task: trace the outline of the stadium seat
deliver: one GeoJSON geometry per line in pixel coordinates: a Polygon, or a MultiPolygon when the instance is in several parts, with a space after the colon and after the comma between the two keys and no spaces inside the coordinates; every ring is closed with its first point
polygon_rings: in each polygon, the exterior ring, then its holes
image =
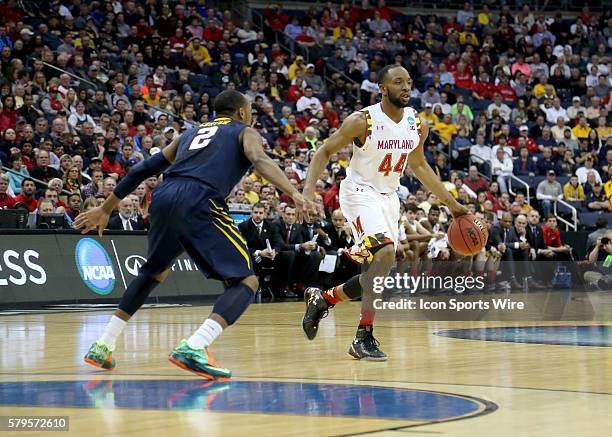
{"type": "MultiPolygon", "coordinates": [[[[569,207],[562,203],[557,203],[557,212],[561,214],[571,214],[571,210],[569,207]]],[[[584,210],[581,202],[566,202],[576,209],[578,214],[587,210],[584,210]]]]}
{"type": "Polygon", "coordinates": [[[166,78],[167,82],[171,84],[177,81],[179,77],[178,71],[173,70],[169,70],[166,74],[166,78]]]}
{"type": "Polygon", "coordinates": [[[201,74],[190,74],[189,77],[189,82],[192,87],[197,90],[200,91],[207,87],[212,87],[212,83],[209,78],[208,76],[201,74]]]}
{"type": "Polygon", "coordinates": [[[559,182],[560,183],[562,187],[569,181],[569,177],[568,177],[564,175],[560,175],[556,177],[557,182],[559,182]]]}
{"type": "Polygon", "coordinates": [[[590,212],[583,212],[579,214],[579,219],[580,223],[587,228],[594,228],[597,220],[600,216],[605,215],[608,220],[612,219],[612,213],[590,212]]]}

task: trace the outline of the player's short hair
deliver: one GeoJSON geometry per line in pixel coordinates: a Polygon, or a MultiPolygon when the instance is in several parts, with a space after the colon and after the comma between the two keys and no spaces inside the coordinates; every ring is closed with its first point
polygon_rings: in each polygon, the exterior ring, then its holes
{"type": "Polygon", "coordinates": [[[262,203],[260,202],[253,204],[252,210],[259,209],[264,209],[265,211],[266,206],[262,203]]]}
{"type": "Polygon", "coordinates": [[[418,210],[419,209],[417,205],[413,204],[408,204],[407,207],[407,211],[410,211],[416,214],[416,213],[418,210]]]}
{"type": "Polygon", "coordinates": [[[395,68],[403,68],[403,66],[402,65],[392,64],[388,64],[381,69],[378,74],[378,84],[379,84],[383,83],[389,71],[395,68]]]}
{"type": "Polygon", "coordinates": [[[222,115],[233,115],[237,112],[239,108],[245,105],[246,99],[244,95],[238,91],[229,89],[221,92],[215,99],[214,104],[214,108],[217,116],[222,115]]]}
{"type": "Polygon", "coordinates": [[[436,205],[432,205],[429,210],[429,214],[430,213],[433,211],[438,211],[436,212],[440,213],[440,208],[436,205]]]}

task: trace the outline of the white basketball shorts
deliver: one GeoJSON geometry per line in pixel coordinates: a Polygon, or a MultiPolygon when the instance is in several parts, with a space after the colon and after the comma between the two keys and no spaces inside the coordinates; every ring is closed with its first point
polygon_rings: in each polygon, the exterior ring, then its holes
{"type": "Polygon", "coordinates": [[[357,184],[348,178],[341,182],[339,197],[340,206],[343,214],[350,224],[356,243],[364,249],[370,249],[392,241],[396,247],[398,243],[398,224],[400,216],[399,205],[399,198],[395,192],[388,194],[381,194],[369,186],[357,184]]]}

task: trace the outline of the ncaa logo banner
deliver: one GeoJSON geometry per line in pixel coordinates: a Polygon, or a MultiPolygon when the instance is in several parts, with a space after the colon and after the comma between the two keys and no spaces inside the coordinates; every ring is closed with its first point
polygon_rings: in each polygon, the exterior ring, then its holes
{"type": "Polygon", "coordinates": [[[77,242],[75,249],[75,261],[80,276],[84,283],[93,291],[98,294],[105,295],[111,293],[115,285],[116,280],[112,262],[110,257],[104,247],[94,239],[90,238],[84,238],[77,242]]]}
{"type": "MultiPolygon", "coordinates": [[[[0,248],[0,307],[12,308],[16,303],[37,302],[53,303],[62,302],[82,303],[95,301],[119,299],[146,261],[147,247],[147,237],[143,234],[109,233],[99,240],[95,235],[83,236],[76,232],[60,234],[2,234],[0,248]]],[[[170,268],[171,273],[165,281],[155,288],[155,298],[183,296],[217,296],[224,291],[222,282],[206,278],[187,254],[180,254],[170,268]]]]}

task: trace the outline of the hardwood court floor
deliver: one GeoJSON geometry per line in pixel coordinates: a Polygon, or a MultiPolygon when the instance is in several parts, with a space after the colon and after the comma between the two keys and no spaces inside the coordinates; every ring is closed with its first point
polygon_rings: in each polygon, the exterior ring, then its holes
{"type": "Polygon", "coordinates": [[[612,427],[612,347],[485,341],[447,337],[433,333],[450,329],[514,326],[600,326],[591,330],[608,346],[612,345],[612,322],[464,322],[380,321],[375,332],[390,360],[383,363],[353,361],[346,353],[355,329],[359,303],[339,304],[323,322],[317,339],[309,343],[301,334],[300,323],[304,305],[300,303],[254,304],[237,324],[225,332],[212,349],[220,363],[235,371],[232,384],[211,389],[204,381],[169,364],[165,356],[179,340],[196,330],[211,307],[143,309],[128,325],[114,352],[119,366],[112,372],[100,371],[82,363],[82,356],[104,327],[110,312],[88,312],[0,316],[0,415],[70,415],[70,435],[140,436],[255,435],[329,436],[361,434],[375,435],[520,436],[605,436],[612,427]]]}

